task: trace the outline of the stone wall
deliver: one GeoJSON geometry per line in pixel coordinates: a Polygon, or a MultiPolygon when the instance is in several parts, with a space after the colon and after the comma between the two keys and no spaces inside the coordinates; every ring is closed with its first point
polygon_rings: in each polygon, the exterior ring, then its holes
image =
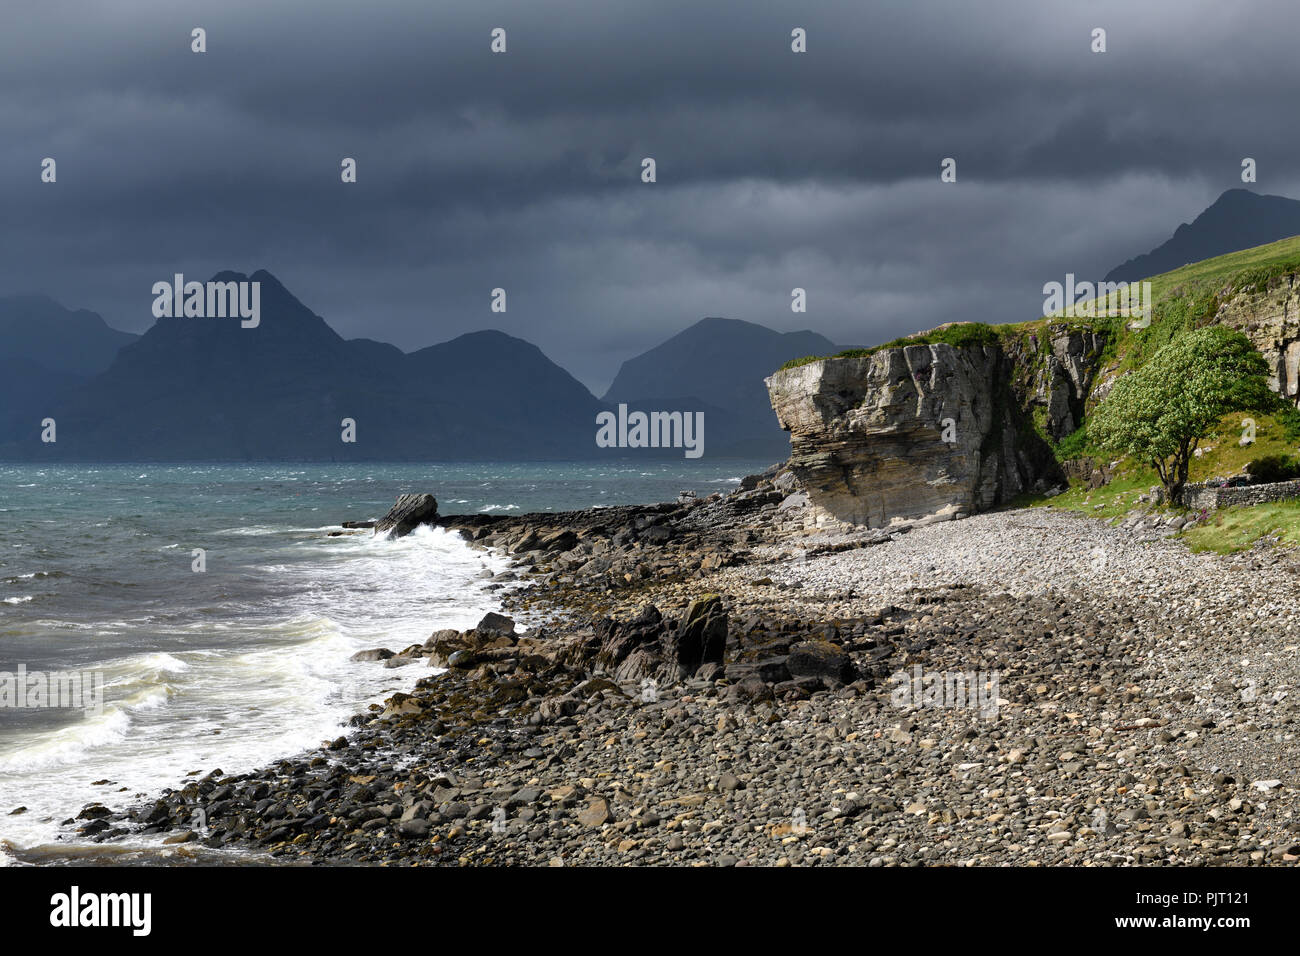
{"type": "Polygon", "coordinates": [[[1209,510],[1237,505],[1254,505],[1300,498],[1300,479],[1282,482],[1234,487],[1218,487],[1199,484],[1189,484],[1184,487],[1181,497],[1184,507],[1191,509],[1205,509],[1209,510]]]}

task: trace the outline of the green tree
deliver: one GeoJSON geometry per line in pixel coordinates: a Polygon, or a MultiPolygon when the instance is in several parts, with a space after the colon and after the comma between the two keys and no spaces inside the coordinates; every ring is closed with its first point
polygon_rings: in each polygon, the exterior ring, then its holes
{"type": "Polygon", "coordinates": [[[1118,380],[1110,392],[1087,420],[1088,436],[1097,447],[1112,453],[1126,454],[1150,462],[1158,474],[1170,501],[1176,501],[1187,481],[1189,463],[1201,439],[1229,412],[1273,409],[1278,398],[1267,388],[1268,366],[1243,333],[1220,326],[1208,326],[1182,334],[1158,350],[1146,364],[1118,380]]]}

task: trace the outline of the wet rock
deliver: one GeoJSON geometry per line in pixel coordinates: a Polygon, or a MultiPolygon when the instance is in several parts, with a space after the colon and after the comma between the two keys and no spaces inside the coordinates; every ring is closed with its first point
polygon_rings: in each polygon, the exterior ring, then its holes
{"type": "Polygon", "coordinates": [[[475,631],[481,635],[486,635],[510,637],[514,637],[516,624],[513,619],[494,612],[489,612],[476,624],[475,631]]]}
{"type": "Polygon", "coordinates": [[[391,510],[373,526],[376,534],[388,532],[391,538],[401,537],[410,533],[421,524],[430,523],[437,517],[437,502],[433,495],[425,493],[415,494],[400,494],[391,510]]]}

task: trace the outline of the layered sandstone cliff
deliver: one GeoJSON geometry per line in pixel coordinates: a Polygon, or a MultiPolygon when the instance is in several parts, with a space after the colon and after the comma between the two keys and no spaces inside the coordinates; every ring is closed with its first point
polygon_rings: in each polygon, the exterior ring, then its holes
{"type": "Polygon", "coordinates": [[[1215,317],[1215,322],[1242,331],[1262,354],[1272,371],[1270,388],[1300,403],[1300,275],[1293,273],[1274,278],[1267,283],[1267,288],[1239,290],[1222,300],[1215,317]]]}
{"type": "Polygon", "coordinates": [[[1065,480],[1044,437],[1060,438],[1077,428],[1104,342],[1099,334],[1061,326],[1048,327],[1041,338],[1031,334],[1008,338],[996,345],[915,345],[886,348],[861,358],[830,358],[779,371],[766,380],[772,405],[783,428],[791,433],[791,468],[807,488],[821,524],[832,520],[877,527],[908,518],[943,517],[990,508],[1030,489],[1065,480]]]}

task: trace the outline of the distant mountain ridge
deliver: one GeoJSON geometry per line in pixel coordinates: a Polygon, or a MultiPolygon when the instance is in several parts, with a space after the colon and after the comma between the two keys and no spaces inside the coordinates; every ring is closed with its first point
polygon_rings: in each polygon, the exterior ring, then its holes
{"type": "Polygon", "coordinates": [[[1186,265],[1240,250],[1259,246],[1300,234],[1300,201],[1279,196],[1258,194],[1247,189],[1235,188],[1225,192],[1190,223],[1180,224],[1171,238],[1150,252],[1132,258],[1111,270],[1105,277],[1107,282],[1136,281],[1165,273],[1186,265]]]}
{"type": "Polygon", "coordinates": [[[266,271],[251,274],[220,272],[212,281],[261,282],[261,323],[244,329],[237,318],[161,318],[142,336],[122,348],[105,372],[67,391],[41,412],[57,420],[57,443],[41,444],[35,419],[12,423],[0,439],[0,456],[60,460],[442,460],[510,457],[539,460],[594,456],[595,416],[602,406],[584,386],[527,342],[496,331],[477,332],[408,355],[389,345],[365,339],[345,340],[266,271]],[[356,421],[356,443],[343,442],[343,419],[356,421]]]}
{"type": "Polygon", "coordinates": [[[138,339],[137,335],[112,328],[98,314],[85,310],[68,310],[46,295],[0,296],[0,445],[8,431],[22,422],[39,421],[57,399],[109,367],[120,349],[138,339]]]}
{"type": "Polygon", "coordinates": [[[138,339],[138,335],[111,328],[98,314],[82,309],[73,311],[65,308],[46,295],[0,297],[0,341],[4,346],[3,358],[25,360],[55,372],[87,377],[100,373],[109,367],[120,348],[138,339]]]}
{"type": "Polygon", "coordinates": [[[625,364],[603,402],[532,343],[494,330],[477,331],[408,354],[387,343],[361,338],[346,340],[264,269],[251,274],[221,271],[210,282],[260,282],[261,320],[245,329],[238,318],[161,317],[141,336],[111,330],[95,313],[68,310],[42,296],[0,301],[0,321],[0,390],[0,460],[588,460],[613,457],[682,457],[678,449],[598,449],[596,414],[621,402],[646,411],[701,411],[706,414],[705,456],[783,458],[788,447],[767,400],[762,378],[790,357],[834,348],[813,332],[780,333],[739,320],[706,319],[625,364]],[[41,443],[39,422],[48,416],[57,422],[57,442],[41,443]],[[342,441],[344,418],[355,421],[356,443],[342,441]]]}
{"type": "Polygon", "coordinates": [[[789,359],[832,352],[837,348],[828,339],[812,331],[780,332],[743,320],[710,317],[701,320],[652,349],[624,362],[603,399],[606,403],[653,410],[705,411],[706,445],[710,452],[741,457],[786,456],[789,441],[772,412],[763,379],[789,359]]]}

